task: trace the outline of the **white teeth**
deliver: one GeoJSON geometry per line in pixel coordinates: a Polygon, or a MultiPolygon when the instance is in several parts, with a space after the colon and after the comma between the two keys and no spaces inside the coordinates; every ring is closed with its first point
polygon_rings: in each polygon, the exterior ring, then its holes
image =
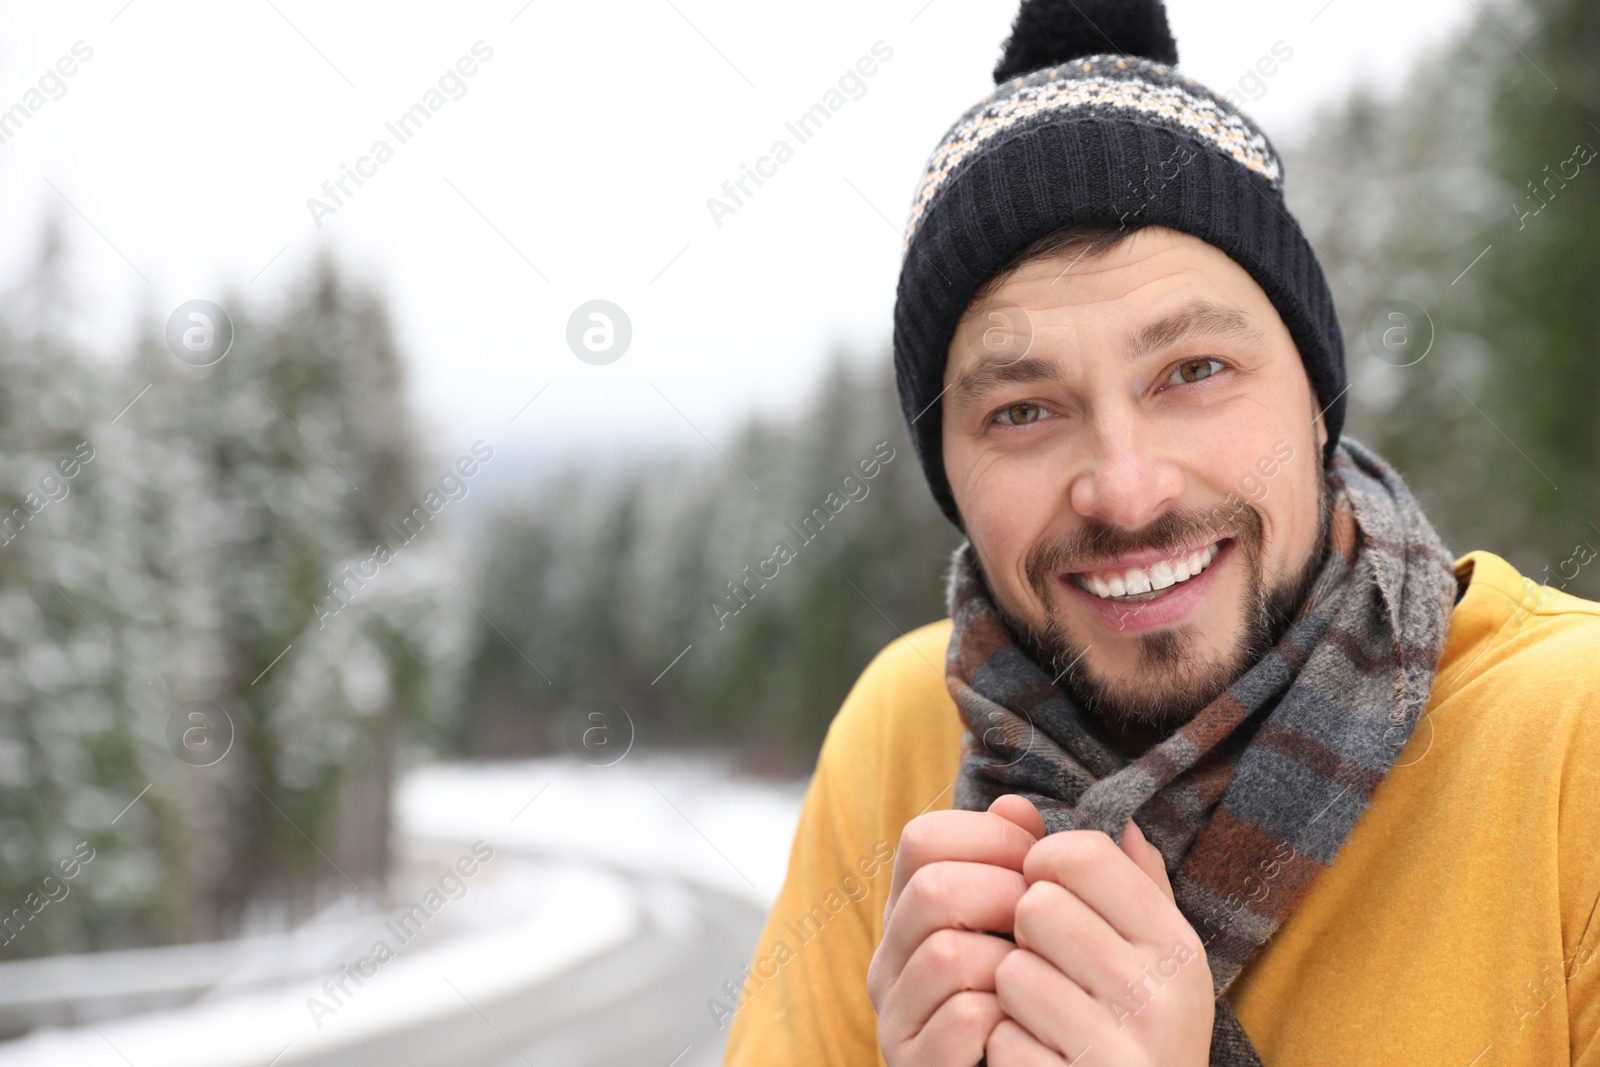
{"type": "Polygon", "coordinates": [[[1076,576],[1079,586],[1102,598],[1142,594],[1164,589],[1193,577],[1205,570],[1216,557],[1219,549],[1217,544],[1211,544],[1186,556],[1160,561],[1146,568],[1127,568],[1121,572],[1103,572],[1096,574],[1076,576]]]}

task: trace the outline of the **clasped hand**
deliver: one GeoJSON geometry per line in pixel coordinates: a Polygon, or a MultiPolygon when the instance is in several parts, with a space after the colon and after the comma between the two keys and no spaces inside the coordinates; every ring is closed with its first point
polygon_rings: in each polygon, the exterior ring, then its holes
{"type": "Polygon", "coordinates": [[[1177,907],[1161,855],[1130,819],[1120,847],[1101,831],[1047,832],[1038,810],[1021,796],[998,798],[987,812],[942,811],[921,815],[903,829],[885,913],[884,934],[868,972],[868,992],[879,1018],[879,1043],[888,1067],[972,1067],[985,1055],[990,1067],[1039,1067],[1083,1063],[1133,1067],[1202,1067],[1208,1062],[1215,1003],[1203,943],[1177,907]]]}

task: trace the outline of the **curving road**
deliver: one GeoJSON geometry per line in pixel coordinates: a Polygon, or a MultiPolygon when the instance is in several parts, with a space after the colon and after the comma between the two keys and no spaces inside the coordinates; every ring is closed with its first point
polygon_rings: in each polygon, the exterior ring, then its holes
{"type": "Polygon", "coordinates": [[[726,1031],[719,1031],[705,1003],[710,996],[722,997],[721,983],[737,977],[757,940],[764,914],[748,900],[672,880],[654,879],[613,871],[633,885],[644,915],[640,933],[616,950],[591,959],[551,980],[535,983],[488,1002],[463,1003],[459,1012],[414,1028],[398,1028],[360,1045],[311,1058],[287,1057],[294,1063],[326,1067],[711,1067],[719,1063],[726,1031]]]}

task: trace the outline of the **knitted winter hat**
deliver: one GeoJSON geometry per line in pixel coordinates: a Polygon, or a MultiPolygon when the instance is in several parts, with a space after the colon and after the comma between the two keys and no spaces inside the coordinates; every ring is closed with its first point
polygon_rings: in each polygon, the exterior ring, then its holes
{"type": "Polygon", "coordinates": [[[1283,203],[1283,164],[1263,132],[1221,95],[1176,72],[1177,50],[1160,0],[1024,0],[995,72],[997,88],[959,118],[931,155],[913,201],[895,306],[894,353],[900,402],[928,482],[946,516],[960,524],[943,465],[939,397],[948,344],[975,290],[1028,243],[1070,224],[1135,220],[1189,233],[1218,248],[1247,270],[1276,307],[1300,353],[1328,429],[1327,462],[1342,429],[1346,383],[1342,336],[1326,279],[1311,246],[1283,203]]]}

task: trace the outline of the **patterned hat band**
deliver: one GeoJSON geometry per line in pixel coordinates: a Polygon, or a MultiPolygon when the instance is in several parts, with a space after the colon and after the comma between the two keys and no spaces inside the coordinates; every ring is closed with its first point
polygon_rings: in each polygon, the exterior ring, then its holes
{"type": "Polygon", "coordinates": [[[915,193],[904,237],[910,241],[925,210],[952,174],[987,143],[1044,123],[1081,118],[1110,118],[1166,127],[1229,155],[1243,166],[1263,176],[1274,189],[1281,191],[1282,162],[1264,133],[1220,95],[1163,64],[1136,57],[1102,53],[1005,82],[967,111],[948,131],[933,152],[915,193]]]}

